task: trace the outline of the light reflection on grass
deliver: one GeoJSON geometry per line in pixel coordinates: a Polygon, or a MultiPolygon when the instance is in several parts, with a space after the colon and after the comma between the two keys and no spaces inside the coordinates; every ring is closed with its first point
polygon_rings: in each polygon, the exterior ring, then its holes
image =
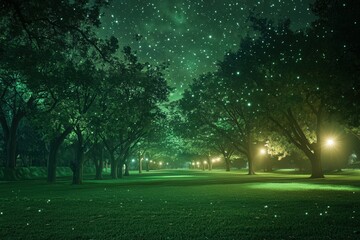
{"type": "Polygon", "coordinates": [[[195,178],[193,177],[199,178],[199,176],[189,175],[166,175],[164,176],[145,176],[142,178],[152,178],[156,179],[169,178],[195,178]]]}
{"type": "Polygon", "coordinates": [[[253,189],[275,190],[284,191],[294,191],[311,190],[342,191],[359,191],[360,189],[359,187],[357,187],[346,185],[337,185],[323,184],[301,183],[252,183],[254,184],[250,184],[246,187],[253,189]]]}

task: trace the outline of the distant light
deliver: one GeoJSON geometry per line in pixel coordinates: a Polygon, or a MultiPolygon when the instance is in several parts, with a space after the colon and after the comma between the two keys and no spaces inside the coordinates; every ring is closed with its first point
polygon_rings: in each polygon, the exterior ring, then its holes
{"type": "Polygon", "coordinates": [[[335,141],[331,138],[330,138],[326,140],[326,145],[329,147],[331,147],[335,145],[335,141]]]}
{"type": "Polygon", "coordinates": [[[132,162],[135,162],[135,159],[132,159],[132,162]]]}
{"type": "Polygon", "coordinates": [[[260,150],[260,154],[263,155],[267,154],[266,153],[266,149],[265,148],[261,148],[260,150]]]}
{"type": "Polygon", "coordinates": [[[214,163],[215,162],[219,162],[220,160],[220,158],[218,157],[213,159],[210,161],[214,163]]]}

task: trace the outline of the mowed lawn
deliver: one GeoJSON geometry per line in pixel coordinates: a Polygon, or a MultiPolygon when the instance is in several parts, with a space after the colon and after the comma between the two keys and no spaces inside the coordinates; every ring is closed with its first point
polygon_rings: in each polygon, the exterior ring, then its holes
{"type": "Polygon", "coordinates": [[[95,181],[90,179],[84,181],[84,185],[74,186],[69,183],[71,179],[63,178],[55,185],[46,184],[44,180],[32,180],[20,182],[0,182],[0,239],[147,239],[327,239],[360,239],[360,172],[346,171],[339,175],[329,175],[324,179],[316,180],[308,179],[308,175],[299,175],[284,173],[260,173],[255,176],[248,176],[243,172],[231,172],[217,171],[207,172],[179,170],[175,171],[153,171],[149,173],[137,174],[124,179],[95,181]]]}

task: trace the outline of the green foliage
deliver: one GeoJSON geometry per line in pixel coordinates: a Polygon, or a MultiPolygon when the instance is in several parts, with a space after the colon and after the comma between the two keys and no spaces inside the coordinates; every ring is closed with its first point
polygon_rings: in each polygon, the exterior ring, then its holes
{"type": "Polygon", "coordinates": [[[332,84],[333,88],[330,92],[331,96],[328,101],[333,105],[332,111],[338,119],[345,123],[350,130],[359,138],[359,104],[357,104],[360,94],[359,78],[360,64],[360,31],[356,24],[359,22],[360,6],[358,1],[350,0],[352,1],[317,0],[312,7],[313,11],[320,18],[312,24],[311,34],[315,34],[321,38],[318,42],[318,47],[326,56],[329,74],[332,78],[337,80],[336,84],[332,84]]]}
{"type": "Polygon", "coordinates": [[[49,142],[51,162],[56,165],[56,154],[61,144],[66,138],[77,145],[73,163],[81,168],[83,161],[81,156],[99,142],[110,141],[115,143],[113,147],[121,146],[121,150],[118,154],[124,162],[132,147],[150,132],[154,123],[164,117],[160,105],[167,100],[170,90],[162,72],[166,69],[166,65],[153,66],[148,63],[140,63],[132,50],[128,47],[123,48],[124,61],[120,61],[113,55],[119,47],[117,38],[101,39],[96,36],[96,29],[100,27],[102,10],[110,1],[60,1],[56,3],[38,3],[34,1],[6,1],[2,3],[0,27],[3,33],[0,42],[0,93],[1,100],[0,117],[4,138],[4,145],[8,146],[11,140],[11,156],[6,162],[16,162],[16,128],[25,116],[29,118],[36,129],[40,129],[44,140],[49,142]]]}

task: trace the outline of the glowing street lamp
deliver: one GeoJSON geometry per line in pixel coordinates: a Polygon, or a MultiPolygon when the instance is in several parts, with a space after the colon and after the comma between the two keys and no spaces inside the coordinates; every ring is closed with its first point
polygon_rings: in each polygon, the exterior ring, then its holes
{"type": "Polygon", "coordinates": [[[326,141],[326,146],[328,147],[332,147],[336,144],[335,143],[334,139],[330,138],[329,137],[326,141]]]}
{"type": "Polygon", "coordinates": [[[266,153],[266,149],[265,148],[261,148],[260,150],[260,154],[263,155],[267,154],[266,153]]]}

